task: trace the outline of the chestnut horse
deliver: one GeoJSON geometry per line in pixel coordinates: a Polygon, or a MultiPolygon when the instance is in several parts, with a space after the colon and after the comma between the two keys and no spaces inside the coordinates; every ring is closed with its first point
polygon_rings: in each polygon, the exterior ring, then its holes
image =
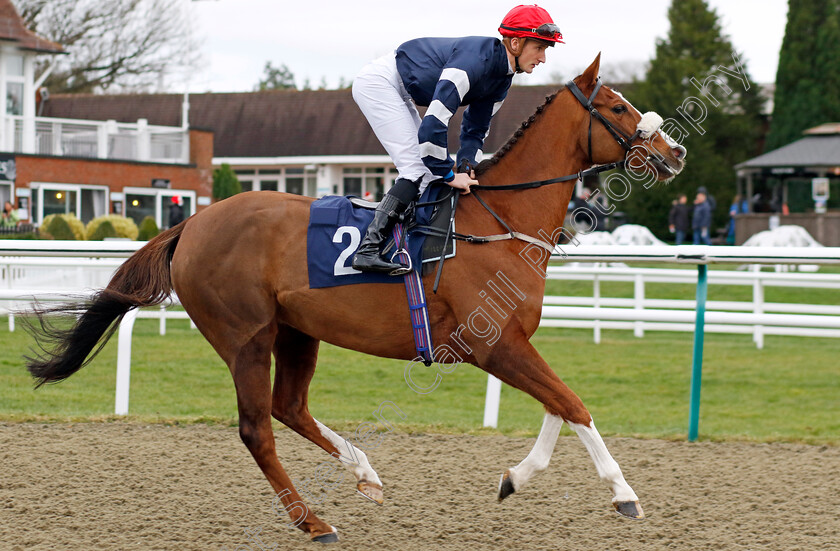
{"type": "MultiPolygon", "coordinates": [[[[314,373],[320,341],[376,356],[408,360],[417,356],[403,285],[367,284],[309,289],[306,247],[311,198],[270,192],[250,192],[221,201],[150,241],[120,267],[109,284],[89,302],[52,309],[79,315],[72,328],[51,331],[42,316],[39,331],[52,338],[53,349],[28,360],[29,371],[41,384],[66,378],[89,362],[95,347],[109,337],[124,314],[132,308],[161,304],[173,290],[197,327],[229,367],[236,387],[240,436],[296,525],[315,541],[337,541],[335,528],[318,518],[302,501],[277,456],[271,423],[272,416],[337,458],[356,458],[345,464],[355,476],[359,492],[382,504],[382,484],[365,453],[313,418],[308,411],[308,388],[314,373]],[[272,354],[277,364],[273,387],[270,378],[272,354]]],[[[449,260],[437,293],[427,297],[433,342],[451,352],[461,351],[461,358],[535,398],[545,406],[544,422],[533,449],[520,464],[505,471],[499,486],[499,500],[524,487],[530,478],[547,467],[563,421],[577,433],[594,461],[599,477],[611,488],[613,506],[622,516],[644,518],[638,499],[608,451],[583,403],[563,382],[528,341],[539,326],[545,278],[519,255],[530,243],[512,239],[489,244],[460,246],[456,258],[449,260]],[[499,331],[491,337],[475,328],[477,306],[495,307],[499,331]],[[491,298],[482,290],[502,272],[510,305],[491,298]]],[[[478,169],[482,189],[575,174],[594,165],[617,162],[639,153],[638,169],[666,181],[683,169],[685,150],[655,129],[643,140],[637,131],[642,115],[619,94],[599,84],[599,55],[584,73],[548,100],[494,157],[478,169]]],[[[562,226],[575,184],[572,176],[561,183],[520,190],[479,191],[461,196],[457,217],[459,234],[499,234],[503,221],[522,236],[555,235],[562,226]]],[[[547,268],[547,253],[538,268],[547,268]]]]}

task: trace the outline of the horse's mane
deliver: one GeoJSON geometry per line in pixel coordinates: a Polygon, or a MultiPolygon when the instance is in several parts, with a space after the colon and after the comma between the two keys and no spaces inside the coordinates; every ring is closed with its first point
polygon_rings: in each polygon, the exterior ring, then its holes
{"type": "Polygon", "coordinates": [[[538,107],[535,113],[525,121],[522,124],[518,130],[508,139],[507,143],[503,146],[494,154],[492,158],[481,161],[475,168],[475,172],[477,176],[484,174],[487,170],[498,163],[513,147],[524,134],[527,129],[537,120],[547,107],[559,93],[559,91],[546,97],[545,101],[542,105],[538,107]]]}

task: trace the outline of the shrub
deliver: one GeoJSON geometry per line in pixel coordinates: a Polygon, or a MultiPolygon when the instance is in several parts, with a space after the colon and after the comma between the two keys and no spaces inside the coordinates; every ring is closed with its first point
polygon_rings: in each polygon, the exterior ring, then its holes
{"type": "Polygon", "coordinates": [[[138,241],[147,241],[157,236],[160,232],[155,220],[152,216],[146,216],[141,222],[139,228],[138,241]]]}
{"type": "Polygon", "coordinates": [[[89,222],[86,229],[86,236],[90,240],[100,225],[106,221],[110,222],[114,229],[117,237],[127,238],[133,240],[137,239],[139,232],[138,227],[132,219],[117,215],[112,214],[98,217],[89,222]]]}
{"type": "Polygon", "coordinates": [[[53,236],[49,230],[50,225],[55,218],[61,218],[65,220],[71,229],[74,236],[72,239],[79,240],[84,240],[86,237],[84,224],[72,213],[67,214],[55,214],[46,216],[41,224],[41,230],[56,239],[60,239],[60,238],[53,236]]]}
{"type": "Polygon", "coordinates": [[[93,233],[89,236],[89,240],[94,241],[102,241],[106,238],[117,237],[117,233],[113,225],[108,219],[99,224],[93,233]]]}
{"type": "Polygon", "coordinates": [[[64,216],[55,216],[50,222],[47,231],[55,240],[76,240],[76,237],[70,225],[64,216]]]}
{"type": "Polygon", "coordinates": [[[223,163],[220,168],[213,171],[213,197],[217,200],[222,200],[239,193],[242,191],[241,185],[236,175],[228,163],[223,163]]]}

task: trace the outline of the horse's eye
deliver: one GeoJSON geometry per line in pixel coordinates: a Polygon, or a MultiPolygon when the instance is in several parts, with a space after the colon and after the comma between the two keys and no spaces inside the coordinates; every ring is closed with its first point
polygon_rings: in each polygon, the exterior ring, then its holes
{"type": "Polygon", "coordinates": [[[622,114],[628,111],[627,107],[623,104],[616,104],[612,109],[613,112],[617,114],[622,114]]]}

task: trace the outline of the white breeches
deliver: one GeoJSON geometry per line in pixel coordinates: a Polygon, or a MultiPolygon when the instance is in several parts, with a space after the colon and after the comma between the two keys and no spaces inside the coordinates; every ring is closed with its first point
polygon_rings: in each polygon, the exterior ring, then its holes
{"type": "Polygon", "coordinates": [[[365,66],[353,82],[352,91],[353,97],[368,121],[377,137],[393,161],[399,173],[399,177],[414,181],[422,177],[421,193],[435,177],[422,162],[418,138],[418,131],[422,120],[412,99],[406,90],[397,69],[395,53],[391,52],[365,66]]]}

